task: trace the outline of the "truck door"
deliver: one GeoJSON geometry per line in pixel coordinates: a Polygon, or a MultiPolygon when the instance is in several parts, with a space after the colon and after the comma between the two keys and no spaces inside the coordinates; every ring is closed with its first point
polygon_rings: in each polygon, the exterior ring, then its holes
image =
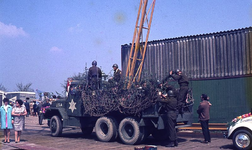
{"type": "Polygon", "coordinates": [[[83,104],[81,98],[81,91],[77,90],[75,86],[73,86],[75,85],[71,86],[68,96],[68,97],[66,101],[66,109],[68,116],[82,116],[83,114],[83,104]]]}

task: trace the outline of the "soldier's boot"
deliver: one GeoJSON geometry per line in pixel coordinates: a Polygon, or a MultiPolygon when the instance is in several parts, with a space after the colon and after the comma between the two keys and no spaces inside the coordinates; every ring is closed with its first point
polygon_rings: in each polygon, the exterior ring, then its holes
{"type": "Polygon", "coordinates": [[[183,107],[180,106],[178,110],[179,110],[179,114],[183,115],[182,114],[184,113],[183,108],[183,107]]]}
{"type": "Polygon", "coordinates": [[[167,147],[175,147],[175,146],[174,142],[171,142],[166,145],[164,146],[167,147]]]}
{"type": "Polygon", "coordinates": [[[178,141],[176,139],[174,142],[174,146],[177,147],[178,145],[178,141]]]}

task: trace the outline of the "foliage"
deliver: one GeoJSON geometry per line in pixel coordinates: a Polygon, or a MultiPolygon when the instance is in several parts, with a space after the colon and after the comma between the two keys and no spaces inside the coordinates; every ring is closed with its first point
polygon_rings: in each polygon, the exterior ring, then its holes
{"type": "Polygon", "coordinates": [[[115,82],[110,80],[109,82],[103,82],[103,88],[98,90],[92,90],[87,86],[83,86],[88,88],[82,89],[82,94],[83,104],[85,109],[84,113],[93,116],[102,116],[111,112],[116,111],[120,111],[121,113],[135,115],[140,115],[140,112],[154,104],[158,98],[157,93],[157,88],[158,84],[157,80],[153,79],[147,79],[138,83],[134,83],[129,89],[126,89],[127,81],[122,79],[120,82],[115,82]]]}
{"type": "Polygon", "coordinates": [[[4,91],[8,91],[7,90],[4,86],[4,84],[3,86],[0,82],[0,90],[4,91]]]}
{"type": "Polygon", "coordinates": [[[22,84],[24,83],[18,83],[17,85],[16,83],[17,89],[17,91],[22,91],[29,92],[33,92],[35,91],[31,88],[30,88],[32,84],[33,83],[29,83],[25,85],[22,84]]]}
{"type": "MultiPolygon", "coordinates": [[[[70,78],[73,80],[77,80],[86,82],[88,79],[88,69],[89,68],[85,67],[85,72],[81,73],[76,74],[78,75],[74,74],[73,76],[69,77],[70,78]]],[[[67,92],[66,91],[67,80],[66,79],[62,85],[61,83],[61,87],[63,87],[65,91],[63,92],[67,92]]],[[[102,71],[102,76],[105,80],[102,81],[102,82],[106,80],[106,78],[109,76],[107,75],[102,71]]]]}
{"type": "MultiPolygon", "coordinates": [[[[113,80],[103,80],[101,84],[101,88],[97,90],[92,90],[90,86],[87,82],[86,73],[77,76],[73,76],[72,80],[77,80],[79,85],[71,84],[71,88],[68,92],[71,94],[81,93],[82,101],[83,102],[84,114],[88,114],[91,116],[103,116],[110,113],[116,112],[120,112],[124,114],[137,116],[141,115],[141,112],[147,108],[153,105],[161,98],[158,94],[160,93],[164,93],[171,88],[176,94],[177,92],[176,86],[177,82],[174,82],[174,80],[169,79],[161,84],[155,77],[154,75],[148,75],[146,74],[142,76],[142,80],[139,82],[135,82],[129,87],[131,88],[126,88],[128,84],[129,79],[121,79],[119,83],[113,80]]],[[[193,101],[192,97],[189,98],[193,101]]],[[[190,103],[194,103],[190,101],[190,103]]]]}
{"type": "MultiPolygon", "coordinates": [[[[70,78],[74,80],[79,80],[84,81],[82,80],[87,80],[88,70],[86,66],[85,68],[85,72],[81,73],[76,74],[78,75],[74,74],[73,76],[69,77],[70,78]]],[[[63,87],[65,91],[63,92],[66,92],[67,81],[66,79],[62,85],[61,83],[61,87],[63,87]]]]}

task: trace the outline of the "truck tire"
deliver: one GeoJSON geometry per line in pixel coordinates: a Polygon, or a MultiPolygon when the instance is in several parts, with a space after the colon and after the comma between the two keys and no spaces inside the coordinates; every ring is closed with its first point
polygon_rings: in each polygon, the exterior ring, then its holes
{"type": "Polygon", "coordinates": [[[43,119],[44,117],[42,113],[40,113],[38,117],[39,123],[39,125],[42,125],[43,119]]]}
{"type": "Polygon", "coordinates": [[[104,142],[113,141],[117,138],[118,134],[117,129],[118,131],[118,124],[116,120],[112,117],[100,117],[96,122],[95,127],[95,131],[96,135],[99,140],[104,142]]]}
{"type": "Polygon", "coordinates": [[[234,135],[233,136],[233,143],[238,150],[251,150],[252,148],[252,133],[246,130],[242,129],[235,131],[234,135]]]}
{"type": "Polygon", "coordinates": [[[82,132],[84,136],[90,135],[93,131],[93,127],[81,127],[82,132]]]}
{"type": "Polygon", "coordinates": [[[143,139],[144,141],[144,129],[146,128],[138,126],[139,121],[138,119],[130,117],[127,117],[122,120],[119,125],[119,136],[123,143],[131,145],[140,143],[143,139]]]}
{"type": "Polygon", "coordinates": [[[55,137],[60,136],[62,133],[62,122],[58,116],[53,116],[50,121],[50,125],[51,135],[55,137]]]}

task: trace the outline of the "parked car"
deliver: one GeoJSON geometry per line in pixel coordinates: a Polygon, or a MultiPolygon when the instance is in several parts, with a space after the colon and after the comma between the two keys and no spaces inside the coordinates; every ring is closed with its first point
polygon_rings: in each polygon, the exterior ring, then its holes
{"type": "Polygon", "coordinates": [[[229,123],[228,131],[228,135],[227,138],[233,140],[233,143],[238,150],[251,150],[252,148],[252,117],[251,113],[249,113],[241,116],[239,116],[233,119],[232,122],[229,123]]]}

